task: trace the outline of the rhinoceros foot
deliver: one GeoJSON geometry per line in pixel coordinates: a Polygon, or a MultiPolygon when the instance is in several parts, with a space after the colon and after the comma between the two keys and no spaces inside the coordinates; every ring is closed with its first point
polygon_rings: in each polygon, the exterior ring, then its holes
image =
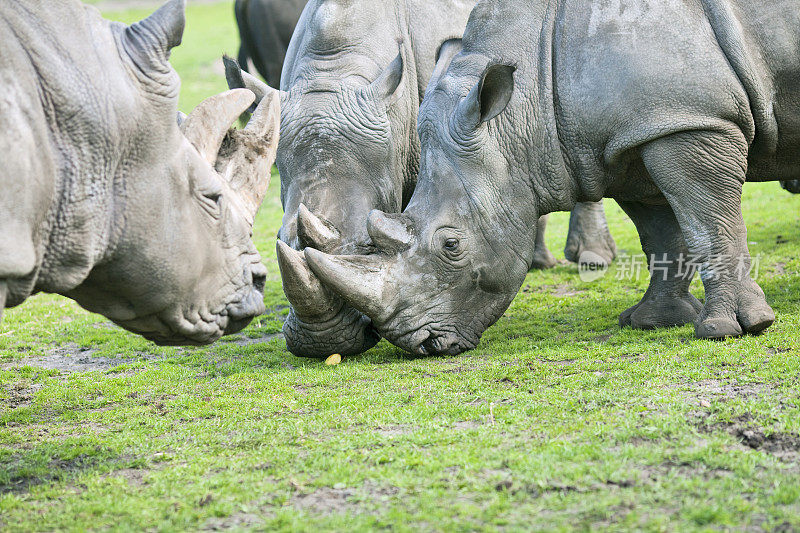
{"type": "Polygon", "coordinates": [[[557,262],[554,256],[546,246],[538,247],[535,248],[531,269],[545,270],[551,268],[556,265],[557,262]]]}
{"type": "Polygon", "coordinates": [[[713,339],[721,339],[733,336],[739,336],[745,333],[758,334],[770,326],[775,321],[775,315],[772,309],[767,303],[763,293],[754,282],[753,288],[749,290],[744,290],[737,295],[733,309],[730,308],[730,304],[722,300],[717,304],[711,303],[706,305],[695,326],[695,333],[698,338],[713,339]]]}
{"type": "Polygon", "coordinates": [[[602,262],[608,267],[617,255],[616,243],[610,233],[605,216],[602,202],[582,202],[575,205],[571,213],[568,236],[564,251],[567,260],[579,264],[587,262],[595,263],[602,262]]]}
{"type": "Polygon", "coordinates": [[[620,327],[630,326],[635,329],[653,329],[679,326],[695,322],[703,307],[702,303],[691,294],[687,293],[681,297],[663,295],[653,296],[646,294],[642,301],[623,312],[619,318],[620,327]]]}

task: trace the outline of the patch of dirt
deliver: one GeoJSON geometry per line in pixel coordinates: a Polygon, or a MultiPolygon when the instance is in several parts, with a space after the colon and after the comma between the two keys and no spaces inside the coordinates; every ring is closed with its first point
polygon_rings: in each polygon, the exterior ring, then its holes
{"type": "Polygon", "coordinates": [[[359,488],[350,488],[337,485],[333,487],[323,487],[310,492],[297,492],[289,499],[288,504],[300,510],[315,514],[326,515],[337,513],[347,513],[358,514],[369,511],[373,507],[389,500],[400,492],[399,488],[392,486],[381,486],[369,481],[359,488]]]}
{"type": "Polygon", "coordinates": [[[239,512],[226,517],[216,517],[208,519],[200,529],[202,531],[250,530],[264,523],[264,517],[251,513],[239,512]]]}
{"type": "Polygon", "coordinates": [[[586,291],[581,289],[577,289],[572,285],[565,283],[554,285],[543,285],[532,289],[529,285],[525,287],[529,289],[522,292],[546,292],[558,297],[574,297],[585,293],[586,291]]]}
{"type": "Polygon", "coordinates": [[[137,354],[137,357],[120,358],[100,357],[93,356],[97,349],[81,347],[73,342],[54,348],[50,354],[42,357],[29,357],[14,361],[0,366],[1,369],[19,368],[23,366],[29,366],[43,368],[67,373],[95,371],[106,371],[116,366],[144,359],[150,361],[163,359],[161,356],[143,353],[137,354]]]}
{"type": "Polygon", "coordinates": [[[108,478],[114,477],[125,479],[130,487],[140,487],[147,484],[147,483],[144,479],[148,471],[141,469],[127,468],[111,472],[101,477],[108,478]]]}
{"type": "Polygon", "coordinates": [[[790,351],[790,348],[776,347],[772,346],[768,346],[767,348],[766,346],[766,352],[770,355],[775,355],[785,353],[790,351]]]}
{"type": "Polygon", "coordinates": [[[223,344],[234,344],[238,346],[247,346],[257,344],[267,343],[277,338],[283,338],[283,333],[274,333],[276,334],[271,334],[253,338],[242,336],[235,336],[228,338],[225,337],[221,338],[219,342],[223,344]]]}
{"type": "MultiPolygon", "coordinates": [[[[567,359],[558,360],[550,359],[541,359],[537,360],[541,363],[548,364],[565,367],[570,366],[575,362],[579,360],[578,358],[571,358],[567,359]]],[[[528,365],[529,368],[533,369],[532,365],[528,365]]]]}
{"type": "Polygon", "coordinates": [[[5,407],[9,409],[14,409],[31,405],[34,395],[44,386],[41,384],[33,384],[27,385],[19,383],[7,389],[10,397],[4,401],[5,407]]]}
{"type": "Polygon", "coordinates": [[[738,383],[715,379],[708,379],[693,383],[690,386],[692,391],[697,393],[702,397],[725,401],[746,398],[756,398],[763,395],[771,395],[772,391],[768,384],[760,383],[738,383]]]}
{"type": "Polygon", "coordinates": [[[565,283],[555,285],[541,285],[536,287],[532,287],[529,285],[525,285],[520,291],[524,293],[541,292],[547,292],[559,297],[573,297],[584,293],[587,291],[580,289],[576,289],[572,286],[565,283]]]}
{"type": "Polygon", "coordinates": [[[767,434],[760,428],[747,428],[735,427],[731,429],[731,433],[739,439],[744,445],[756,450],[761,450],[774,455],[778,458],[788,460],[797,458],[800,448],[800,435],[791,433],[782,432],[778,432],[767,434]]]}
{"type": "Polygon", "coordinates": [[[587,292],[584,290],[575,289],[568,284],[559,284],[554,287],[549,291],[554,295],[560,297],[574,297],[587,292]]]}
{"type": "Polygon", "coordinates": [[[739,440],[742,445],[751,449],[766,452],[784,461],[795,462],[800,456],[800,434],[776,431],[767,433],[763,428],[757,426],[753,417],[749,414],[742,415],[729,422],[718,422],[709,424],[706,417],[699,413],[700,420],[696,424],[699,430],[709,434],[718,431],[725,431],[739,440]]]}
{"type": "Polygon", "coordinates": [[[453,429],[462,430],[466,430],[475,429],[483,425],[481,422],[472,420],[470,421],[461,421],[453,423],[450,427],[453,429]]]}
{"type": "Polygon", "coordinates": [[[407,425],[391,425],[387,426],[381,426],[374,429],[373,432],[378,435],[387,438],[393,438],[405,435],[412,433],[414,429],[413,426],[407,425]]]}

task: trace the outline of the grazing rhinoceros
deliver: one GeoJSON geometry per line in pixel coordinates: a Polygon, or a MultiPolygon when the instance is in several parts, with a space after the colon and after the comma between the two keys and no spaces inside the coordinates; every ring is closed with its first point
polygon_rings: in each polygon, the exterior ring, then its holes
{"type": "Polygon", "coordinates": [[[256,98],[249,90],[231,91],[206,100],[178,125],[177,104],[180,80],[168,61],[170,50],[180,43],[184,27],[184,0],[172,0],[148,18],[129,27],[102,19],[96,9],[75,0],[18,0],[0,4],[0,88],[0,153],[2,157],[0,208],[0,309],[18,305],[36,291],[64,294],[89,310],[103,314],[125,328],[162,344],[203,344],[243,328],[264,309],[262,292],[266,271],[251,240],[253,217],[264,195],[277,143],[279,100],[263,99],[246,129],[236,132],[227,129],[256,98]]]}
{"type": "Polygon", "coordinates": [[[485,329],[499,318],[516,294],[532,260],[535,221],[542,213],[571,209],[577,201],[614,197],[635,223],[654,273],[642,301],[622,314],[619,323],[639,328],[654,328],[694,322],[697,337],[714,339],[765,330],[775,317],[749,272],[751,261],[739,203],[744,181],[800,179],[800,1],[745,0],[560,2],[537,0],[486,0],[477,5],[465,30],[463,51],[453,59],[445,75],[430,88],[421,109],[418,126],[422,143],[421,169],[415,193],[403,215],[371,212],[367,228],[380,254],[360,256],[334,256],[306,248],[304,256],[321,281],[371,318],[381,335],[415,353],[457,353],[474,347],[485,329]],[[700,265],[707,298],[704,305],[687,291],[695,269],[689,263],[700,265]]]}
{"type": "MultiPolygon", "coordinates": [[[[281,138],[277,159],[282,183],[282,198],[285,214],[279,235],[278,252],[285,292],[293,308],[283,327],[288,349],[298,356],[322,357],[335,353],[347,355],[367,350],[379,340],[368,319],[318,283],[299,251],[307,247],[338,254],[357,254],[375,251],[365,223],[373,208],[397,214],[407,204],[416,183],[419,160],[419,141],[415,126],[419,105],[430,78],[438,76],[461,47],[460,37],[474,2],[454,0],[419,2],[408,0],[361,1],[355,0],[312,0],[306,7],[290,46],[283,72],[281,138]]],[[[610,262],[616,253],[600,204],[580,206],[574,213],[567,247],[576,260],[583,250],[592,250],[610,262]]],[[[247,75],[228,59],[227,70],[230,87],[248,87],[261,95],[274,91],[247,75]]],[[[553,260],[540,230],[534,253],[536,266],[552,266],[553,260]]]]}
{"type": "Polygon", "coordinates": [[[258,72],[271,85],[275,87],[280,86],[281,71],[288,47],[293,33],[307,0],[235,0],[235,14],[241,41],[238,57],[239,63],[244,69],[248,69],[248,60],[252,60],[253,64],[258,72]]]}

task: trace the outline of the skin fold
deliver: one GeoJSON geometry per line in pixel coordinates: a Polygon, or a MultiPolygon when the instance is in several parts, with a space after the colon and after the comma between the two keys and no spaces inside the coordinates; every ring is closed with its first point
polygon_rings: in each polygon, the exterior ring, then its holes
{"type": "Polygon", "coordinates": [[[531,264],[536,219],[544,213],[572,209],[577,202],[610,197],[618,201],[637,226],[645,253],[669,264],[666,274],[653,275],[643,300],[620,316],[620,324],[646,329],[694,322],[697,337],[714,339],[762,331],[774,321],[773,312],[748,272],[751,264],[740,206],[743,182],[800,179],[800,1],[762,2],[723,0],[642,2],[631,0],[592,3],[507,0],[485,0],[474,9],[464,35],[462,51],[453,58],[444,76],[432,83],[420,110],[421,166],[417,188],[402,216],[373,212],[366,225],[379,253],[352,257],[305,250],[306,261],[324,284],[371,317],[378,332],[402,348],[421,354],[454,354],[475,347],[483,331],[501,316],[513,298],[531,264]],[[694,270],[680,267],[687,256],[699,264],[707,298],[703,305],[687,292],[694,270]]]}
{"type": "Polygon", "coordinates": [[[205,344],[241,329],[263,311],[263,288],[266,271],[251,240],[253,218],[267,188],[278,139],[279,99],[262,99],[246,129],[228,131],[231,124],[254,102],[255,94],[242,88],[208,98],[187,117],[177,114],[180,80],[168,61],[170,50],[180,43],[185,23],[185,1],[172,0],[148,18],[130,27],[102,19],[96,9],[75,1],[22,0],[0,4],[0,87],[0,153],[4,154],[4,171],[0,177],[0,293],[0,310],[20,304],[39,290],[61,294],[131,330],[161,344],[205,344]]]}

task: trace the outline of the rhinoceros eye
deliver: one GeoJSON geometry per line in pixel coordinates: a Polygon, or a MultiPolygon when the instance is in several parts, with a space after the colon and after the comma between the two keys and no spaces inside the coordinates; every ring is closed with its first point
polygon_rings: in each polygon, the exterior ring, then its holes
{"type": "Polygon", "coordinates": [[[220,217],[221,213],[222,192],[219,190],[207,190],[200,193],[201,203],[206,212],[214,218],[216,219],[220,217]]]}
{"type": "Polygon", "coordinates": [[[208,192],[203,194],[204,197],[218,205],[219,205],[220,201],[221,201],[222,193],[220,192],[208,192]]]}
{"type": "Polygon", "coordinates": [[[450,252],[454,252],[458,250],[459,244],[459,240],[455,238],[449,238],[445,240],[444,245],[445,250],[449,251],[450,252]]]}

